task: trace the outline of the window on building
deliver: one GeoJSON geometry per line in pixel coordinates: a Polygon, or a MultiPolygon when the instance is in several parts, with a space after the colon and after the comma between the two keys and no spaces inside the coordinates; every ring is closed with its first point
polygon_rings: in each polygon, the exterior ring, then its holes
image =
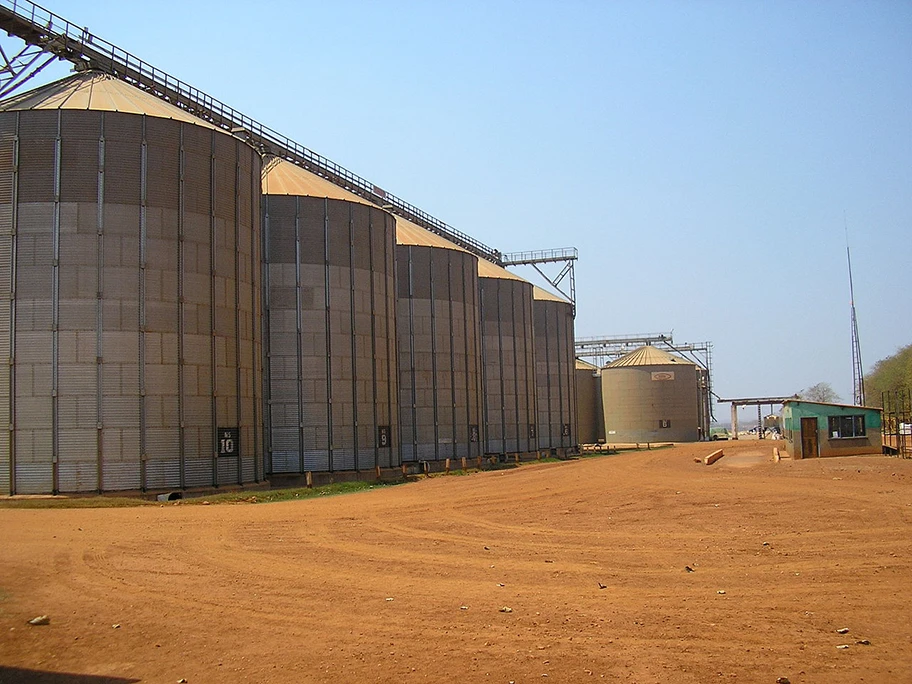
{"type": "Polygon", "coordinates": [[[864,415],[847,415],[845,416],[830,416],[828,419],[828,429],[830,438],[844,438],[863,437],[866,435],[864,415]]]}

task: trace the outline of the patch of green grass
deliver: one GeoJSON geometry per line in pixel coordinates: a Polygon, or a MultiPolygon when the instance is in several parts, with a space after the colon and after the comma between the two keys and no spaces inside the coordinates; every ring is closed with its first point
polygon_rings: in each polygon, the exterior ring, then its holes
{"type": "Polygon", "coordinates": [[[0,501],[0,508],[38,509],[91,508],[113,508],[179,504],[184,505],[254,504],[307,499],[325,496],[333,496],[400,484],[403,481],[381,482],[352,481],[309,488],[298,488],[267,490],[244,490],[204,495],[190,495],[181,500],[165,502],[135,498],[98,496],[82,497],[40,497],[24,499],[11,499],[0,501]]]}
{"type": "Polygon", "coordinates": [[[582,452],[576,457],[581,458],[590,458],[606,456],[612,455],[616,455],[620,452],[616,449],[603,449],[605,450],[589,451],[582,452]]]}
{"type": "Polygon", "coordinates": [[[113,508],[134,507],[152,505],[156,502],[135,498],[98,496],[76,497],[59,497],[15,499],[0,500],[0,508],[29,509],[57,509],[90,508],[113,508]]]}
{"type": "MultiPolygon", "coordinates": [[[[0,499],[0,508],[27,509],[65,509],[134,507],[160,505],[200,505],[255,504],[308,499],[325,496],[334,496],[401,484],[411,480],[407,479],[388,482],[368,481],[354,481],[337,483],[309,488],[304,487],[283,489],[243,490],[202,495],[190,493],[180,500],[164,502],[139,498],[106,496],[72,496],[0,499]]],[[[452,469],[449,474],[463,476],[482,471],[511,469],[537,463],[556,463],[565,460],[553,457],[517,462],[486,462],[482,468],[452,469]]],[[[431,473],[432,477],[448,475],[442,472],[431,473]]]]}
{"type": "Polygon", "coordinates": [[[462,476],[471,475],[482,471],[477,468],[468,468],[464,470],[460,468],[453,468],[448,472],[442,471],[429,473],[428,477],[462,476]]]}
{"type": "Polygon", "coordinates": [[[267,503],[298,500],[328,496],[334,496],[401,484],[402,481],[387,482],[351,481],[308,488],[304,487],[300,488],[248,491],[237,491],[183,499],[180,505],[201,505],[205,502],[212,504],[224,504],[267,503]]]}

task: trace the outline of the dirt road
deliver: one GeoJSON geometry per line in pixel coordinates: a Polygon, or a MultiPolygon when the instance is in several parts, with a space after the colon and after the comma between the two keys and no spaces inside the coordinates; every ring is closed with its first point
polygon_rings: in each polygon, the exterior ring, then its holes
{"type": "Polygon", "coordinates": [[[124,509],[0,510],[0,682],[220,682],[733,682],[911,682],[912,673],[912,461],[872,457],[772,463],[770,443],[722,444],[728,455],[711,467],[693,462],[720,445],[694,445],[469,475],[442,477],[345,496],[289,503],[206,506],[173,505],[124,509]],[[29,626],[28,618],[49,614],[48,626],[29,626]]]}

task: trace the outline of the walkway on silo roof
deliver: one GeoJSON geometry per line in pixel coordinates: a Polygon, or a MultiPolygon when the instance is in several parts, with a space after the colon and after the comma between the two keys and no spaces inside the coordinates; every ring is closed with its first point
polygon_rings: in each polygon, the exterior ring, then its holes
{"type": "MultiPolygon", "coordinates": [[[[324,197],[354,202],[376,207],[378,205],[365,199],[314,173],[278,157],[269,156],[264,164],[262,189],[264,194],[275,195],[297,195],[315,197],[324,197]]],[[[396,244],[436,247],[469,253],[473,252],[398,215],[394,214],[396,221],[396,244]]],[[[504,268],[485,259],[478,259],[478,277],[516,280],[524,282],[529,282],[504,268]]],[[[538,288],[537,299],[566,301],[538,288]]]]}
{"type": "Polygon", "coordinates": [[[606,368],[630,367],[674,364],[683,365],[698,366],[694,362],[681,358],[652,346],[646,345],[633,351],[605,366],[606,368]]]}
{"type": "Polygon", "coordinates": [[[227,133],[213,124],[112,76],[96,71],[89,71],[74,74],[32,90],[17,94],[0,101],[0,111],[52,110],[56,109],[115,112],[149,116],[186,122],[227,133]]]}
{"type": "Polygon", "coordinates": [[[98,36],[29,0],[0,0],[0,29],[76,65],[78,70],[95,69],[132,85],[231,134],[242,138],[265,154],[275,154],[303,168],[308,169],[379,206],[389,205],[399,214],[486,260],[501,264],[501,253],[470,236],[455,229],[424,211],[373,184],[352,172],[214,98],[168,74],[98,36]]]}

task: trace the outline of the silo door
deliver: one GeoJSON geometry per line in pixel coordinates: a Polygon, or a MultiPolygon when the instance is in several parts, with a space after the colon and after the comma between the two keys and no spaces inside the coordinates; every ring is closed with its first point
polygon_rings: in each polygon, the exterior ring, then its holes
{"type": "Polygon", "coordinates": [[[818,440],[817,417],[801,417],[801,446],[802,458],[809,458],[818,457],[818,440]]]}

